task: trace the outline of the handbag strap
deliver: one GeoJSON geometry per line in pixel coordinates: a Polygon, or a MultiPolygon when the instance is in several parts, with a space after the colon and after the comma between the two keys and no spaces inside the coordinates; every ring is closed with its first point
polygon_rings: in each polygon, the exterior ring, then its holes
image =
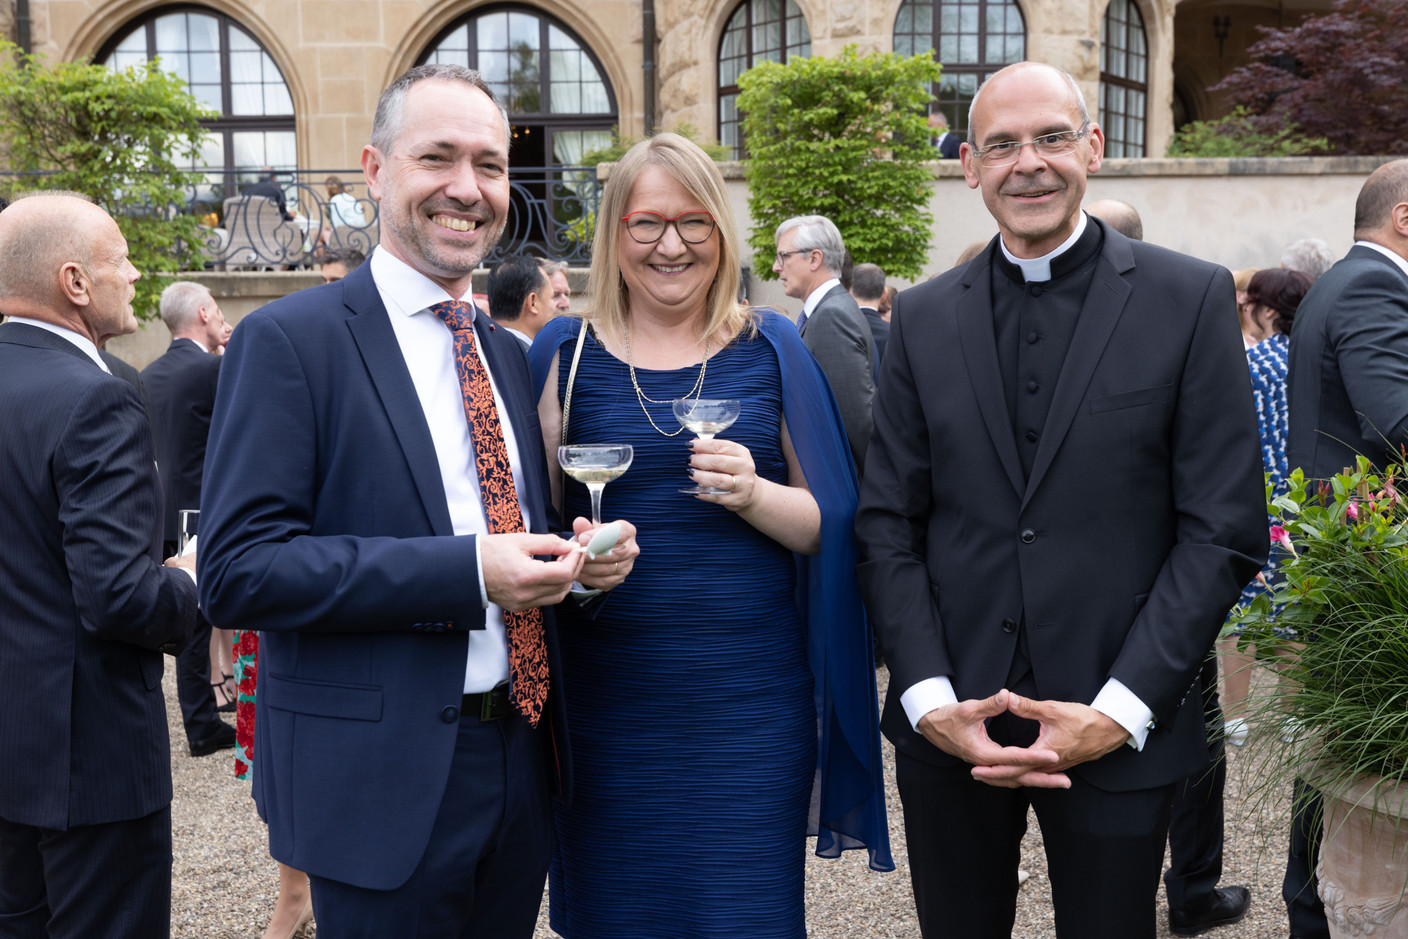
{"type": "Polygon", "coordinates": [[[568,439],[568,424],[573,388],[588,328],[585,316],[582,321],[582,327],[577,340],[571,364],[565,392],[562,413],[560,440],[560,445],[567,445],[568,439]]]}

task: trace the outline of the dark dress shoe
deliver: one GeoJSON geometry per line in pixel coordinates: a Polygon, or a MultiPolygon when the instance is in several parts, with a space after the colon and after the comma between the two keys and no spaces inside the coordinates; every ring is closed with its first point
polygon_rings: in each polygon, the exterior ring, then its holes
{"type": "Polygon", "coordinates": [[[1188,937],[1196,936],[1214,928],[1239,922],[1246,916],[1250,906],[1249,888],[1242,886],[1215,888],[1210,904],[1203,911],[1191,912],[1169,909],[1169,928],[1172,935],[1188,937]]]}
{"type": "Polygon", "coordinates": [[[190,743],[190,752],[193,757],[209,755],[222,750],[233,749],[236,745],[236,731],[228,725],[220,722],[222,728],[204,740],[190,743]]]}

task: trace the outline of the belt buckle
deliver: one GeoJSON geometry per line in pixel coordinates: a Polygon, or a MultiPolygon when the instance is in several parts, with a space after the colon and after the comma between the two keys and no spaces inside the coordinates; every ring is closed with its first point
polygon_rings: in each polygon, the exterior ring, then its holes
{"type": "Polygon", "coordinates": [[[508,716],[510,706],[507,683],[505,682],[482,694],[480,701],[480,712],[479,717],[482,722],[500,720],[508,716]]]}

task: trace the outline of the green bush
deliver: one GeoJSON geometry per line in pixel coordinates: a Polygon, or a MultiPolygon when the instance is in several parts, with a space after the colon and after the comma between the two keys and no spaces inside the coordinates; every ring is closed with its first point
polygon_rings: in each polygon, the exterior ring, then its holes
{"type": "Polygon", "coordinates": [[[169,272],[203,268],[204,259],[199,247],[204,229],[186,209],[200,175],[183,169],[197,159],[205,133],[199,121],[210,116],[189,93],[183,81],[161,70],[155,62],[118,73],[103,66],[70,61],[47,67],[40,59],[22,54],[14,44],[0,42],[0,145],[8,154],[8,169],[22,175],[9,177],[12,193],[29,189],[71,190],[89,197],[115,217],[128,243],[131,261],[143,275],[136,285],[135,312],[140,318],[153,318],[161,290],[174,279],[169,272]]]}
{"type": "Polygon", "coordinates": [[[1278,157],[1308,155],[1328,152],[1331,146],[1324,137],[1306,137],[1295,124],[1285,125],[1270,133],[1257,130],[1247,109],[1240,107],[1219,120],[1191,122],[1178,130],[1167,152],[1168,157],[1278,157]]]}
{"type": "Polygon", "coordinates": [[[860,54],[853,45],[834,58],[813,57],[761,63],[739,77],[739,104],[748,156],[745,166],[755,227],[750,236],[754,270],[770,279],[775,252],[775,227],[792,216],[817,214],[829,217],[838,227],[855,262],[879,263],[893,277],[916,278],[927,260],[933,217],[927,209],[932,175],[928,162],[935,159],[926,117],[932,86],[942,70],[930,55],[860,54]]]}

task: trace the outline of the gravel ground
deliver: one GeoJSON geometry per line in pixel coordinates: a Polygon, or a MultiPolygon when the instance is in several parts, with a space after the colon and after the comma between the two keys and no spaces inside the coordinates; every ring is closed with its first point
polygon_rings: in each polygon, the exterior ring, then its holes
{"type": "MultiPolygon", "coordinates": [[[[174,693],[173,669],[167,668],[165,684],[173,748],[172,766],[176,796],[173,806],[174,852],[172,935],[178,939],[245,939],[260,936],[273,909],[277,883],[276,866],[267,854],[266,831],[255,812],[248,784],[234,779],[231,751],[200,758],[188,756],[174,693]]],[[[814,939],[911,939],[919,935],[914,916],[903,837],[899,827],[901,812],[893,781],[893,750],[885,743],[889,813],[897,871],[885,875],[871,872],[858,851],[831,862],[809,857],[806,879],[809,934],[814,939]]],[[[1212,939],[1284,939],[1287,930],[1279,886],[1286,847],[1287,800],[1261,810],[1245,795],[1255,764],[1254,744],[1231,752],[1226,802],[1227,818],[1223,884],[1243,884],[1252,887],[1252,910],[1243,922],[1208,933],[1212,939]]],[[[1046,867],[1039,831],[1032,817],[1023,847],[1023,866],[1033,877],[1020,889],[1014,938],[1047,939],[1055,936],[1046,867]]],[[[535,939],[551,939],[544,907],[535,939]]],[[[1160,937],[1166,937],[1166,908],[1160,892],[1160,937]]],[[[883,694],[886,672],[879,674],[883,694]]]]}

